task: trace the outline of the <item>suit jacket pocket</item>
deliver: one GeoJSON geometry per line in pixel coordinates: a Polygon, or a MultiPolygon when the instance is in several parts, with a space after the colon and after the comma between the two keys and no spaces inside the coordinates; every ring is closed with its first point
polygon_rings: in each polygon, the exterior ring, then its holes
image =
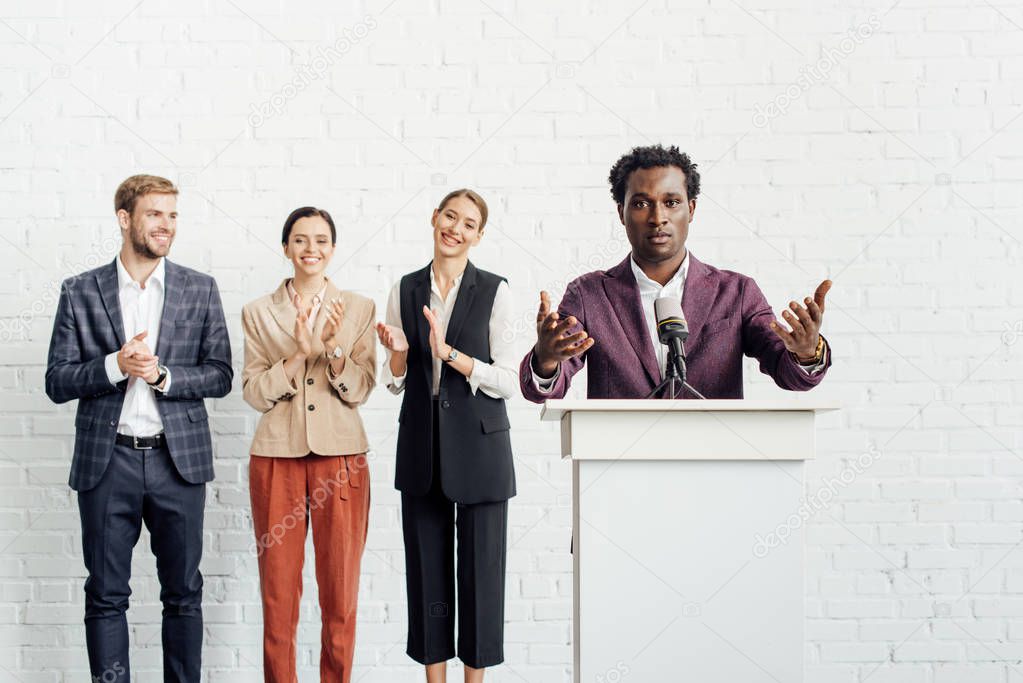
{"type": "Polygon", "coordinates": [[[195,422],[208,421],[208,416],[204,406],[198,405],[200,406],[192,406],[188,407],[187,412],[190,421],[195,422]]]}
{"type": "Polygon", "coordinates": [[[707,337],[729,328],[732,322],[732,318],[724,318],[706,323],[700,332],[700,337],[707,337]]]}
{"type": "Polygon", "coordinates": [[[481,419],[481,425],[483,433],[491,433],[508,430],[510,429],[510,423],[507,415],[499,415],[495,416],[489,416],[481,419]]]}

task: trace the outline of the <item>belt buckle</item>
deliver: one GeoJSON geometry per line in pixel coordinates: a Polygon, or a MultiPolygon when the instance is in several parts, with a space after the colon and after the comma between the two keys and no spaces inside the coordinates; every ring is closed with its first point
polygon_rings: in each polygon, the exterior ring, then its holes
{"type": "Polygon", "coordinates": [[[133,434],[132,438],[133,442],[133,448],[137,450],[152,450],[154,446],[143,446],[139,445],[139,437],[133,434]]]}

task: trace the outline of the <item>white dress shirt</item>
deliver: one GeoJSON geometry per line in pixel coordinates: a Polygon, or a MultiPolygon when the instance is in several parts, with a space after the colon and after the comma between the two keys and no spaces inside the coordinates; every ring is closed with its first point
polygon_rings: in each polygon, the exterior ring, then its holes
{"type": "Polygon", "coordinates": [[[681,302],[683,294],[688,265],[689,253],[687,249],[685,257],[674,275],[664,286],[648,277],[636,263],[634,259],[630,258],[630,266],[638,284],[642,307],[650,339],[652,340],[662,379],[666,376],[667,358],[667,345],[660,343],[654,303],[657,298],[670,298],[677,302],[681,302]]]}
{"type": "MultiPolygon", "coordinates": [[[[479,389],[490,397],[509,400],[518,390],[517,366],[518,360],[511,344],[503,339],[503,332],[511,326],[511,299],[507,282],[502,281],[496,291],[489,323],[490,354],[493,362],[489,364],[474,358],[473,369],[466,379],[473,394],[479,389]]],[[[436,313],[441,332],[446,336],[448,324],[460,287],[464,273],[457,277],[446,298],[442,298],[431,266],[431,287],[430,306],[436,313]]],[[[403,329],[401,319],[400,281],[393,286],[389,296],[385,319],[387,324],[403,329]]],[[[384,365],[384,375],[388,389],[395,395],[403,391],[405,375],[392,376],[389,362],[391,354],[389,350],[384,365]]],[[[433,356],[432,394],[438,395],[443,361],[433,356]]],[[[414,315],[423,316],[422,311],[416,311],[414,315]]],[[[452,340],[444,339],[450,345],[452,340]]]]}
{"type": "MultiPolygon", "coordinates": [[[[165,296],[165,259],[161,258],[144,287],[132,279],[118,255],[116,262],[118,281],[118,298],[121,311],[125,342],[144,330],[148,332],[144,342],[154,354],[157,346],[165,296]]],[[[169,389],[171,381],[169,372],[162,389],[155,389],[139,377],[129,377],[121,372],[117,360],[117,351],[106,356],[105,369],[109,381],[115,385],[127,378],[128,382],[117,429],[118,433],[146,438],[163,432],[163,424],[157,408],[154,390],[165,392],[169,389]]]]}
{"type": "MultiPolygon", "coordinates": [[[[687,249],[684,259],[673,276],[664,286],[648,277],[630,256],[629,263],[638,285],[642,307],[649,334],[663,379],[665,377],[667,362],[667,346],[659,341],[654,301],[663,297],[681,301],[683,295],[688,266],[689,253],[687,249]]],[[[554,383],[560,375],[560,363],[553,376],[547,379],[542,378],[531,368],[535,387],[542,393],[549,393],[554,383]]],[[[819,364],[807,366],[799,364],[800,368],[809,374],[819,372],[825,365],[827,357],[827,348],[819,364]]]]}

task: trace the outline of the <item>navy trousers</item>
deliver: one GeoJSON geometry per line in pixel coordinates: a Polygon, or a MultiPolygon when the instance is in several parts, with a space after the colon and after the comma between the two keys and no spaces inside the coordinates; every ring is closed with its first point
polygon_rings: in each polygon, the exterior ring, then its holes
{"type": "Polygon", "coordinates": [[[151,550],[155,556],[163,606],[162,633],[164,683],[199,683],[203,630],[201,604],[203,580],[199,569],[202,548],[206,484],[189,484],[178,473],[166,448],[143,450],[117,445],[99,485],[78,494],[84,558],[88,576],[85,585],[85,621],[87,646],[93,679],[109,683],[129,683],[130,676],[127,616],[132,554],[144,523],[151,536],[151,550]]]}

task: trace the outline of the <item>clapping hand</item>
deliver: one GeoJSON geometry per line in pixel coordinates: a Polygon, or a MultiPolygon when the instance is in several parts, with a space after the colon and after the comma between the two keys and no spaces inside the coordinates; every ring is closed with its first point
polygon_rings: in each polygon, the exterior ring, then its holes
{"type": "Polygon", "coordinates": [[[430,329],[429,340],[433,356],[442,360],[447,360],[451,354],[452,347],[445,342],[436,313],[427,306],[423,305],[423,313],[429,323],[430,329]]]}
{"type": "Polygon", "coordinates": [[[332,346],[328,343],[340,333],[344,318],[345,308],[343,301],[339,299],[334,299],[324,305],[323,312],[327,318],[322,331],[321,340],[325,348],[340,345],[335,342],[332,346]]]}
{"type": "Polygon", "coordinates": [[[397,353],[407,352],[409,348],[408,342],[403,330],[399,327],[388,325],[379,321],[376,326],[376,330],[381,344],[386,348],[392,352],[397,353]]]}
{"type": "Polygon", "coordinates": [[[117,357],[118,366],[122,373],[131,377],[138,377],[147,382],[155,381],[159,375],[158,365],[160,360],[153,354],[144,340],[148,334],[147,329],[136,335],[126,342],[119,351],[117,357]]]}

